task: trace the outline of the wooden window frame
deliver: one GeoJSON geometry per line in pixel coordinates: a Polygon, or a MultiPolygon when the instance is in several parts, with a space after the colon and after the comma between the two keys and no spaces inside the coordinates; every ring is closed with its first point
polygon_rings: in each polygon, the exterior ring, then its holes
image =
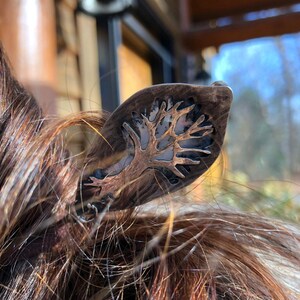
{"type": "Polygon", "coordinates": [[[162,27],[160,27],[158,17],[152,12],[150,8],[140,4],[137,9],[120,17],[115,17],[97,20],[98,34],[98,40],[99,58],[100,64],[99,68],[100,72],[102,108],[107,111],[112,111],[121,103],[120,96],[120,86],[118,68],[118,46],[123,42],[122,33],[122,26],[126,26],[134,34],[147,46],[152,54],[150,63],[152,71],[152,79],[154,84],[174,82],[174,58],[173,51],[172,36],[166,32],[161,36],[162,27]],[[142,23],[141,19],[146,21],[142,23]],[[158,34],[154,36],[153,32],[158,34]]]}

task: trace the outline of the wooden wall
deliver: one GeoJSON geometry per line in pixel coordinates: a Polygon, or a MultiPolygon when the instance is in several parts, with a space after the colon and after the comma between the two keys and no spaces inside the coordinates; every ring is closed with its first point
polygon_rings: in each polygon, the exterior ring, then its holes
{"type": "MultiPolygon", "coordinates": [[[[57,25],[58,44],[57,61],[56,63],[58,75],[57,102],[57,110],[59,115],[64,117],[81,111],[100,110],[101,108],[100,86],[98,54],[97,39],[97,27],[95,18],[86,15],[76,11],[77,0],[63,0],[58,2],[56,7],[57,13],[56,21],[57,25]]],[[[79,128],[74,128],[67,133],[67,140],[70,150],[74,153],[80,153],[86,143],[87,137],[79,128]]]]}
{"type": "Polygon", "coordinates": [[[152,75],[151,66],[149,62],[137,52],[133,49],[129,47],[124,44],[121,44],[118,49],[119,63],[120,95],[122,103],[123,102],[136,92],[151,85],[152,83],[152,75]]]}
{"type": "Polygon", "coordinates": [[[99,81],[97,37],[96,19],[80,13],[75,14],[75,9],[77,4],[76,0],[65,0],[59,2],[57,6],[58,42],[59,47],[57,60],[58,80],[58,111],[60,115],[65,115],[78,112],[81,110],[101,110],[100,85],[99,81]]]}
{"type": "Polygon", "coordinates": [[[75,10],[78,0],[63,0],[59,1],[49,0],[45,1],[35,0],[0,0],[0,39],[8,55],[16,76],[33,94],[43,108],[46,114],[54,114],[65,115],[83,110],[93,110],[101,108],[100,89],[98,67],[97,31],[95,19],[80,13],[76,15],[75,10]]]}

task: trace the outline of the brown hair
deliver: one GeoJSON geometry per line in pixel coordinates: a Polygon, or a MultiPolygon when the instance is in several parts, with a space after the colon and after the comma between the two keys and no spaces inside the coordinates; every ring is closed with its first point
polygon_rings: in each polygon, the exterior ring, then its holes
{"type": "MultiPolygon", "coordinates": [[[[180,99],[168,102],[164,96],[170,94],[170,86],[161,86],[139,93],[130,100],[125,108],[121,108],[110,118],[94,113],[82,113],[64,120],[46,120],[36,102],[12,76],[2,50],[0,56],[0,99],[1,103],[0,138],[0,299],[296,299],[299,295],[300,278],[299,233],[293,227],[258,216],[231,212],[220,209],[206,210],[200,206],[177,214],[171,210],[169,214],[152,213],[137,206],[163,194],[177,190],[202,174],[218,155],[223,139],[229,107],[216,108],[216,104],[204,99],[228,99],[228,89],[219,84],[200,91],[199,100],[195,89],[185,86],[171,86],[180,99]],[[137,172],[128,182],[117,176],[130,166],[137,151],[143,152],[146,148],[141,145],[141,129],[158,117],[160,125],[170,109],[176,114],[182,104],[181,110],[186,109],[186,122],[193,122],[186,127],[193,128],[195,122],[201,128],[187,138],[188,149],[187,154],[175,157],[176,164],[163,157],[160,164],[145,166],[144,172],[137,172]],[[62,137],[65,129],[87,123],[102,135],[83,163],[77,161],[67,151],[62,137]],[[112,192],[104,194],[103,180],[109,176],[112,192]],[[184,104],[181,99],[188,99],[191,91],[196,102],[184,104]],[[196,146],[191,142],[198,136],[201,143],[196,146]],[[150,92],[156,102],[147,100],[150,92]],[[115,186],[124,180],[125,187],[115,186]],[[156,111],[156,117],[151,119],[152,111],[156,111]]],[[[172,144],[176,141],[183,147],[178,137],[188,129],[183,126],[167,144],[172,144]]],[[[138,161],[136,168],[142,165],[138,161]]]]}

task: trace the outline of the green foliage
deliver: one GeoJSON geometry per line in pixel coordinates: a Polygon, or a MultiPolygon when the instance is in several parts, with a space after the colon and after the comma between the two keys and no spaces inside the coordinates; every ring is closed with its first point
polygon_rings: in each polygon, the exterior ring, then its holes
{"type": "Polygon", "coordinates": [[[238,43],[224,45],[213,59],[212,68],[212,75],[214,80],[222,80],[231,86],[234,93],[234,99],[228,133],[228,148],[229,160],[233,171],[241,171],[247,174],[251,180],[261,180],[267,178],[275,178],[280,180],[284,178],[300,178],[300,92],[299,75],[300,69],[299,50],[299,33],[280,37],[259,39],[238,43]]]}
{"type": "MultiPolygon", "coordinates": [[[[297,197],[297,190],[300,190],[299,186],[294,183],[274,180],[268,180],[256,182],[250,182],[246,174],[241,172],[237,172],[227,176],[227,178],[223,180],[223,184],[219,187],[215,187],[214,196],[214,200],[217,204],[222,205],[230,206],[236,209],[243,211],[256,213],[268,217],[272,217],[296,223],[300,223],[300,203],[299,194],[297,197]]],[[[210,186],[210,195],[212,195],[210,186]]],[[[208,190],[206,187],[206,195],[208,190]]]]}

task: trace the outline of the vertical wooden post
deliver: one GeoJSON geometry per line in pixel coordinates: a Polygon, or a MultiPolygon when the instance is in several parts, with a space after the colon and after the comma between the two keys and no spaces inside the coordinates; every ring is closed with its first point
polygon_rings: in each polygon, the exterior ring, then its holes
{"type": "Polygon", "coordinates": [[[0,39],[13,67],[15,75],[34,96],[42,107],[46,114],[56,114],[56,92],[56,36],[54,0],[0,0],[0,39]]]}
{"type": "Polygon", "coordinates": [[[191,22],[190,17],[189,4],[188,0],[180,0],[179,3],[180,14],[181,20],[180,24],[181,26],[181,31],[184,32],[188,31],[190,28],[191,22]]]}

